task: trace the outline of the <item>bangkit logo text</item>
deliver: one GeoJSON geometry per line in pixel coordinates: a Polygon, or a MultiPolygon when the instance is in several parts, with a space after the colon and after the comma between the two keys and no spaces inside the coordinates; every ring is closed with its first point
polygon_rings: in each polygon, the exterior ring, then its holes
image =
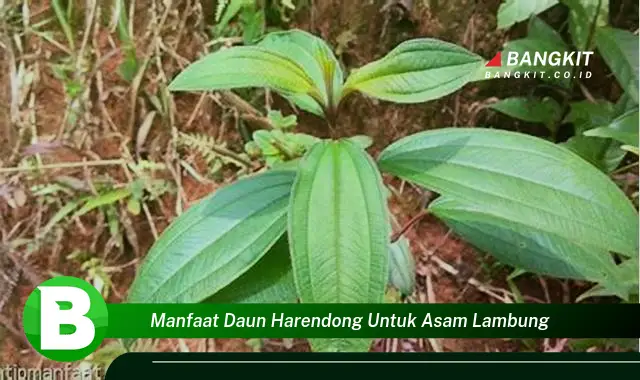
{"type": "Polygon", "coordinates": [[[589,79],[592,75],[592,71],[566,70],[570,68],[588,67],[591,58],[594,53],[593,51],[566,51],[562,52],[558,51],[548,52],[527,52],[509,51],[505,53],[499,52],[484,66],[494,68],[506,68],[503,70],[487,70],[485,73],[485,79],[513,78],[566,79],[574,78],[589,79]]]}

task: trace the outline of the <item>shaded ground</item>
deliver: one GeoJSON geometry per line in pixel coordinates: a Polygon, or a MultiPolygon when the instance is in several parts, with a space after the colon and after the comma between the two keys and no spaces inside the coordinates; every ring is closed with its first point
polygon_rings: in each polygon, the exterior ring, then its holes
{"type": "MultiPolygon", "coordinates": [[[[203,156],[196,151],[173,146],[172,130],[211,136],[231,150],[242,152],[243,140],[237,128],[237,107],[209,94],[176,94],[172,100],[162,101],[168,81],[190,61],[196,59],[209,39],[206,28],[213,21],[214,1],[174,1],[172,9],[164,9],[161,1],[137,1],[132,14],[138,61],[149,63],[138,80],[126,81],[116,72],[125,57],[117,36],[104,25],[87,27],[85,44],[91,65],[76,78],[85,92],[76,111],[70,110],[69,92],[50,66],[70,54],[32,32],[22,36],[22,48],[10,42],[16,27],[5,21],[3,45],[13,47],[2,51],[0,71],[3,143],[0,167],[9,168],[39,160],[46,164],[140,158],[169,166],[153,175],[174,186],[174,191],[165,193],[136,215],[127,212],[125,203],[115,208],[119,234],[110,233],[108,219],[97,211],[60,223],[39,241],[34,241],[57,210],[79,194],[96,193],[101,184],[126,184],[134,179],[130,169],[119,163],[88,167],[54,168],[37,174],[23,170],[5,174],[0,185],[6,202],[0,202],[0,225],[5,248],[23,261],[6,263],[3,272],[22,273],[18,282],[0,291],[11,296],[0,308],[2,315],[12,323],[0,333],[0,363],[16,363],[24,366],[47,365],[29,348],[20,332],[22,307],[34,284],[56,272],[85,278],[90,275],[80,261],[68,257],[73,251],[99,258],[112,283],[109,302],[119,302],[125,296],[140,259],[177,212],[234,178],[238,169],[229,164],[220,172],[210,176],[203,156]],[[54,197],[34,194],[32,186],[57,182],[70,184],[76,191],[54,197]],[[11,90],[12,67],[32,73],[33,81],[23,81],[18,93],[11,90]],[[179,164],[180,159],[189,164],[199,176],[179,164]],[[153,111],[153,122],[144,126],[153,111]]],[[[509,36],[495,28],[499,0],[481,1],[460,0],[387,2],[381,1],[326,1],[317,1],[298,12],[290,24],[321,36],[339,50],[341,60],[352,69],[382,56],[400,42],[413,37],[434,37],[460,44],[487,58],[492,58],[509,36]]],[[[391,142],[414,132],[447,126],[497,126],[510,129],[525,129],[530,133],[544,133],[531,126],[521,125],[481,110],[479,106],[492,97],[518,94],[530,84],[499,81],[469,85],[463,90],[439,100],[420,105],[396,105],[352,95],[343,106],[334,137],[367,134],[376,141],[370,152],[374,155],[391,142]]],[[[505,280],[510,268],[495,267],[493,261],[462,242],[435,218],[425,217],[407,233],[417,264],[417,290],[406,302],[452,303],[515,302],[517,298],[505,280]]],[[[507,340],[449,339],[379,340],[372,349],[378,351],[505,351],[570,349],[563,342],[507,340]]],[[[514,282],[527,302],[572,302],[584,285],[523,275],[514,282]]],[[[242,340],[161,340],[148,347],[157,350],[249,351],[257,347],[242,340]]],[[[417,214],[425,196],[420,190],[391,178],[384,178],[397,191],[390,207],[402,225],[417,214]]],[[[327,137],[330,131],[314,116],[299,115],[300,131],[327,137]]],[[[309,350],[305,342],[270,340],[262,342],[262,350],[309,350]]],[[[30,2],[31,23],[51,17],[50,1],[41,0],[30,2]]],[[[610,81],[591,90],[603,92],[616,90],[610,81]]],[[[262,93],[250,100],[259,110],[265,102],[262,93]]],[[[97,7],[104,13],[93,16],[108,23],[108,8],[97,7]]],[[[275,96],[271,106],[287,110],[287,105],[275,96]]],[[[54,34],[57,41],[65,41],[59,30],[54,34]]],[[[80,9],[78,15],[91,15],[91,10],[80,9]]],[[[77,37],[76,48],[84,43],[77,37]]]]}

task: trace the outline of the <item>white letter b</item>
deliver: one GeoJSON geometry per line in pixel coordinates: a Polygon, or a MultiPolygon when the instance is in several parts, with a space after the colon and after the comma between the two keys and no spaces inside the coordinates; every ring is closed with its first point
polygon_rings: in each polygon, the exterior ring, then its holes
{"type": "Polygon", "coordinates": [[[73,287],[62,287],[58,286],[50,287],[39,287],[41,298],[41,350],[76,350],[84,348],[91,344],[95,336],[95,327],[92,321],[84,315],[89,312],[91,306],[89,295],[81,289],[73,287]],[[60,329],[62,325],[73,325],[75,328],[75,332],[71,334],[60,334],[60,329]],[[62,310],[57,302],[68,302],[72,305],[70,309],[66,310],[62,310]]]}
{"type": "Polygon", "coordinates": [[[518,52],[510,51],[509,50],[507,57],[507,65],[510,66],[514,66],[518,65],[518,52]]]}

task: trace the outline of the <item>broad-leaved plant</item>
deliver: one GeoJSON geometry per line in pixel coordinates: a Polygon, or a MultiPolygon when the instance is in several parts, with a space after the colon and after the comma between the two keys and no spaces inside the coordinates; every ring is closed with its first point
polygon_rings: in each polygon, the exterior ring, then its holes
{"type": "MultiPolygon", "coordinates": [[[[439,194],[427,209],[477,248],[490,253],[503,262],[538,274],[589,281],[604,286],[620,297],[628,298],[627,271],[616,264],[616,258],[627,266],[638,259],[638,214],[630,201],[609,177],[573,152],[548,141],[520,133],[469,126],[430,130],[398,139],[374,158],[367,152],[368,140],[359,135],[340,139],[299,138],[298,157],[269,165],[266,170],[248,175],[210,194],[175,219],[150,249],[129,292],[128,302],[147,303],[383,303],[389,281],[404,282],[409,265],[407,240],[391,241],[393,222],[381,173],[396,176],[439,194]]],[[[254,45],[232,47],[209,54],[186,68],[170,84],[171,91],[206,91],[261,87],[275,91],[302,109],[326,119],[334,128],[343,99],[355,93],[394,103],[422,103],[453,93],[478,77],[487,60],[464,48],[438,39],[422,38],[402,42],[385,56],[347,74],[325,41],[301,30],[269,33],[254,45]]],[[[370,339],[313,339],[310,344],[315,351],[368,351],[370,339]]]]}

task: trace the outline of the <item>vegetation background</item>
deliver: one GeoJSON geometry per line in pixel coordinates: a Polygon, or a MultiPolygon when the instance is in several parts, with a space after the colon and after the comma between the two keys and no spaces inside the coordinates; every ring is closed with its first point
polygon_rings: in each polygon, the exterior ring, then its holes
{"type": "MultiPolygon", "coordinates": [[[[110,303],[123,300],[141,259],[168,223],[197,200],[238,177],[256,162],[243,149],[252,132],[273,121],[277,114],[296,115],[296,130],[320,137],[366,135],[373,139],[372,154],[398,139],[412,133],[447,126],[491,126],[545,137],[549,131],[543,124],[521,122],[487,108],[499,98],[528,94],[537,80],[511,79],[476,82],[443,99],[415,105],[390,104],[355,95],[346,100],[333,132],[314,116],[295,112],[285,100],[265,90],[169,94],[167,84],[194,59],[223,46],[250,43],[270,30],[301,28],[327,40],[347,70],[382,57],[401,41],[418,37],[432,37],[456,43],[490,60],[506,42],[526,35],[526,22],[509,29],[496,28],[496,14],[501,0],[374,0],[352,1],[322,0],[221,1],[205,0],[38,0],[26,1],[0,0],[0,305],[0,363],[31,367],[52,365],[31,350],[20,329],[23,302],[36,284],[58,273],[85,278],[101,290],[110,303]]],[[[415,290],[402,302],[502,302],[572,303],[591,285],[518,273],[464,243],[435,218],[426,215],[406,232],[416,264],[415,290]]],[[[630,342],[597,340],[384,339],[376,342],[373,351],[591,351],[628,350],[630,342]]],[[[136,347],[142,351],[308,351],[306,341],[221,339],[199,340],[160,339],[136,347]]],[[[391,208],[400,226],[411,221],[431,195],[405,182],[386,180],[393,193],[391,208]]],[[[599,56],[591,62],[592,78],[580,81],[580,99],[617,99],[622,91],[599,56]]],[[[609,24],[638,34],[638,1],[610,0],[609,24]]],[[[630,195],[637,192],[637,165],[612,173],[612,177],[630,195]]],[[[80,365],[106,365],[122,351],[117,342],[107,342],[106,347],[80,365]]],[[[540,16],[551,25],[558,26],[566,19],[566,9],[554,8],[540,16]]],[[[604,297],[588,302],[617,302],[604,297]]]]}

